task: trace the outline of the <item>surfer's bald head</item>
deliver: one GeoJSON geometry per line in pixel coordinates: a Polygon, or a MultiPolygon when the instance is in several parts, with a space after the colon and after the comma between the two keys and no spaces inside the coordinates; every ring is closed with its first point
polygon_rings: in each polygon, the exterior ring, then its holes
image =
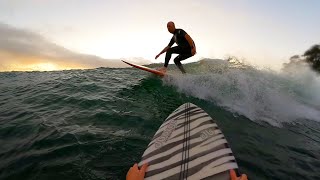
{"type": "Polygon", "coordinates": [[[175,29],[175,25],[174,22],[170,21],[167,23],[167,28],[170,33],[174,33],[175,29]]]}

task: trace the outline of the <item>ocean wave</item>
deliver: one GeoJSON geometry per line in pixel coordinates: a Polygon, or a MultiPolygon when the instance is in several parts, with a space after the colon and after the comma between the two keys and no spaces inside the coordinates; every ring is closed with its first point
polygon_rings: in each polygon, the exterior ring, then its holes
{"type": "Polygon", "coordinates": [[[230,110],[235,113],[245,116],[254,121],[259,122],[263,121],[275,126],[281,126],[282,123],[292,123],[300,119],[307,119],[320,122],[320,95],[316,89],[320,89],[320,79],[316,74],[308,69],[301,70],[294,74],[288,74],[284,72],[275,72],[270,70],[260,69],[244,64],[236,66],[228,61],[207,59],[196,63],[190,64],[185,68],[191,69],[192,73],[185,75],[175,75],[164,78],[164,83],[176,87],[178,91],[182,92],[201,99],[213,102],[230,110]]]}

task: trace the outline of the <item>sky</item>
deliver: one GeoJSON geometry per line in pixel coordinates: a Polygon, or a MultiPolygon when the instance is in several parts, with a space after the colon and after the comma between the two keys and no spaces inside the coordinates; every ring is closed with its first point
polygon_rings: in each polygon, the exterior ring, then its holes
{"type": "Polygon", "coordinates": [[[311,46],[320,42],[320,25],[319,21],[320,13],[320,0],[270,0],[266,1],[254,0],[165,0],[158,1],[152,0],[25,0],[0,0],[0,71],[25,70],[54,70],[80,68],[111,67],[121,67],[125,66],[119,59],[127,59],[140,63],[160,63],[164,62],[165,53],[156,60],[154,58],[169,42],[172,36],[167,30],[166,25],[168,21],[174,21],[177,28],[183,28],[193,39],[197,48],[197,54],[183,63],[198,61],[204,58],[223,59],[229,56],[236,56],[253,65],[278,69],[293,55],[302,54],[311,46]]]}

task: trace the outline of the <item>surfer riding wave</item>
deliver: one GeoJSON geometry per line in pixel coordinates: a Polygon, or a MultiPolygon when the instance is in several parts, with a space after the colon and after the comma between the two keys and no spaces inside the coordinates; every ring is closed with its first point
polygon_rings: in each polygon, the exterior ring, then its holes
{"type": "Polygon", "coordinates": [[[167,23],[167,28],[169,32],[173,34],[173,36],[170,41],[168,45],[157,55],[156,55],[155,59],[157,59],[162,53],[166,52],[164,67],[160,68],[159,71],[166,72],[166,70],[172,54],[179,54],[174,60],[174,62],[178,68],[179,68],[182,73],[186,73],[186,72],[182,65],[180,61],[184,60],[195,55],[196,53],[196,47],[194,42],[192,38],[182,29],[176,29],[174,22],[171,21],[167,23]],[[175,42],[178,46],[171,47],[175,42]]]}

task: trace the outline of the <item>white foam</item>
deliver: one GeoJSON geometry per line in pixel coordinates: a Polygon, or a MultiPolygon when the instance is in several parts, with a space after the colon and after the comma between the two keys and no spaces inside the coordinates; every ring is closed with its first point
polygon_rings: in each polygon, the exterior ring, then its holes
{"type": "Polygon", "coordinates": [[[284,122],[293,122],[300,119],[305,119],[314,120],[320,122],[320,79],[318,75],[306,67],[301,67],[295,74],[281,73],[273,72],[269,70],[258,70],[249,66],[235,68],[214,60],[210,64],[206,63],[196,67],[200,72],[196,74],[190,74],[183,76],[173,76],[164,78],[164,84],[176,86],[179,91],[198,98],[214,102],[221,106],[226,107],[233,112],[243,115],[254,121],[264,121],[275,126],[280,126],[284,122]],[[214,67],[217,63],[217,68],[214,67]]]}

